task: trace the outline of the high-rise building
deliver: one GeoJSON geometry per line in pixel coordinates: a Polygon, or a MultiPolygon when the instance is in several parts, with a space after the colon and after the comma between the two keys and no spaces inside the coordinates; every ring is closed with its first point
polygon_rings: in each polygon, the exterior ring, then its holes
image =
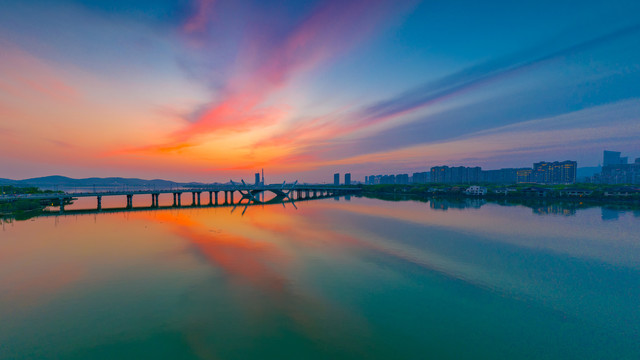
{"type": "Polygon", "coordinates": [[[334,185],[338,186],[339,184],[340,186],[340,175],[339,173],[335,173],[334,176],[334,185]]]}
{"type": "Polygon", "coordinates": [[[532,183],[533,181],[532,177],[533,169],[520,169],[518,170],[517,171],[517,177],[516,182],[519,183],[532,183]]]}
{"type": "Polygon", "coordinates": [[[380,184],[395,184],[395,175],[382,175],[380,179],[380,184]]]}
{"type": "Polygon", "coordinates": [[[409,184],[409,175],[407,174],[397,174],[395,178],[395,183],[398,184],[405,184],[403,185],[409,184]]]}
{"type": "Polygon", "coordinates": [[[430,173],[428,172],[417,172],[412,174],[412,183],[417,184],[424,184],[429,182],[430,178],[430,173]]]}
{"type": "Polygon", "coordinates": [[[258,186],[259,186],[261,182],[260,179],[260,173],[255,173],[255,185],[258,186]]]}
{"type": "Polygon", "coordinates": [[[344,184],[347,185],[351,185],[351,174],[349,173],[345,173],[344,178],[344,184]]]}
{"type": "Polygon", "coordinates": [[[604,151],[603,158],[604,162],[601,173],[597,178],[599,182],[607,184],[640,184],[640,158],[635,159],[634,163],[628,164],[628,157],[620,157],[620,152],[608,151],[604,151]]]}
{"type": "Polygon", "coordinates": [[[431,181],[438,183],[473,183],[481,181],[481,175],[482,171],[480,167],[466,167],[462,166],[456,167],[441,166],[431,167],[431,181]]]}
{"type": "Polygon", "coordinates": [[[621,152],[611,151],[607,151],[606,149],[603,153],[603,166],[613,165],[617,165],[625,163],[626,165],[627,161],[627,158],[622,158],[621,157],[621,152]]]}
{"type": "Polygon", "coordinates": [[[512,184],[518,182],[518,172],[521,170],[527,170],[527,168],[502,168],[504,169],[492,170],[483,170],[481,173],[481,182],[495,183],[506,184],[512,184]]]}
{"type": "Polygon", "coordinates": [[[450,168],[447,166],[437,166],[431,168],[431,181],[437,183],[445,183],[450,182],[451,176],[450,172],[450,168]]]}
{"type": "Polygon", "coordinates": [[[542,184],[570,184],[575,183],[577,171],[577,162],[573,161],[553,162],[543,162],[533,163],[532,182],[542,184]]]}
{"type": "Polygon", "coordinates": [[[532,182],[540,184],[546,184],[550,183],[551,175],[551,164],[547,162],[539,162],[533,164],[532,182]]]}

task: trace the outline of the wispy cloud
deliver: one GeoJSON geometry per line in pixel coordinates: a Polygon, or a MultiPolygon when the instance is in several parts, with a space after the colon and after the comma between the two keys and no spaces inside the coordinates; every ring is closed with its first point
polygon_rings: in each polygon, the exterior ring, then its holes
{"type": "Polygon", "coordinates": [[[208,24],[212,19],[213,16],[212,12],[215,0],[195,0],[195,10],[192,16],[188,18],[183,26],[183,30],[188,33],[192,33],[203,32],[206,30],[208,24]]]}
{"type": "Polygon", "coordinates": [[[406,166],[414,166],[421,165],[425,162],[455,164],[464,161],[474,160],[476,164],[486,164],[496,160],[505,161],[512,161],[516,160],[520,163],[530,157],[553,153],[558,157],[592,148],[595,141],[603,146],[622,142],[632,144],[640,135],[640,103],[637,98],[619,103],[605,105],[551,117],[532,120],[516,124],[512,124],[440,141],[404,147],[395,150],[375,152],[323,162],[322,166],[331,165],[377,163],[382,164],[401,163],[406,166]],[[615,117],[616,121],[613,123],[602,120],[615,117]],[[470,153],[473,157],[469,158],[470,153]]]}
{"type": "MultiPolygon", "coordinates": [[[[424,116],[406,124],[392,125],[399,119],[435,104],[460,97],[470,92],[479,91],[484,87],[562,58],[581,53],[626,37],[640,33],[640,25],[634,25],[594,38],[560,48],[540,47],[470,67],[395,96],[357,109],[296,122],[281,132],[253,144],[257,148],[268,146],[285,146],[291,151],[307,154],[331,153],[330,157],[339,158],[351,152],[374,152],[391,144],[400,148],[417,143],[436,141],[508,123],[515,123],[551,113],[555,110],[555,114],[576,110],[567,105],[573,103],[566,100],[567,90],[544,89],[538,94],[531,93],[525,104],[519,99],[508,99],[513,93],[481,103],[458,107],[437,116],[424,116]],[[382,123],[389,123],[392,128],[357,142],[343,140],[382,123]],[[493,120],[489,121],[479,121],[482,117],[493,120]]],[[[613,101],[635,96],[633,92],[623,90],[608,97],[603,95],[602,102],[613,101]]],[[[601,93],[608,88],[605,84],[597,84],[601,93]]],[[[585,107],[591,105],[581,100],[585,107]]]]}
{"type": "MultiPolygon", "coordinates": [[[[289,115],[287,103],[269,103],[270,99],[297,75],[312,70],[353,46],[373,31],[380,22],[384,19],[389,3],[385,1],[370,1],[356,0],[346,2],[332,1],[321,4],[284,35],[269,37],[268,30],[257,27],[251,29],[238,53],[238,59],[244,66],[237,72],[229,75],[225,84],[219,92],[220,97],[203,109],[198,109],[195,119],[185,124],[183,128],[170,135],[168,141],[155,147],[158,150],[183,147],[186,143],[200,142],[208,135],[236,133],[269,126],[285,120],[289,115]]],[[[197,15],[189,23],[202,24],[197,15]]],[[[139,149],[145,151],[153,150],[153,146],[139,149]]]]}

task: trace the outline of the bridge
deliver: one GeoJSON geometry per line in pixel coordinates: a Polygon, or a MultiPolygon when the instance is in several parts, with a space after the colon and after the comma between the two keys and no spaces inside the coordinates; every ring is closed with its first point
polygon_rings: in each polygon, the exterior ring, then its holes
{"type": "Polygon", "coordinates": [[[151,208],[159,208],[159,195],[164,194],[173,194],[173,207],[182,207],[182,194],[191,194],[191,206],[202,206],[202,193],[208,194],[208,205],[236,205],[241,204],[246,200],[245,204],[253,204],[266,203],[260,200],[260,194],[267,192],[273,193],[275,198],[267,202],[278,202],[331,197],[359,193],[361,188],[330,187],[322,185],[298,185],[297,181],[292,184],[256,185],[247,185],[243,180],[240,184],[232,181],[230,184],[206,186],[194,188],[166,189],[160,190],[127,190],[88,192],[4,195],[0,196],[0,202],[10,202],[23,199],[36,200],[60,204],[60,212],[65,212],[65,206],[79,198],[96,197],[97,210],[102,210],[102,198],[108,196],[126,196],[126,208],[133,208],[133,196],[151,196],[151,208]],[[238,192],[240,196],[239,202],[234,202],[234,196],[238,192]]]}

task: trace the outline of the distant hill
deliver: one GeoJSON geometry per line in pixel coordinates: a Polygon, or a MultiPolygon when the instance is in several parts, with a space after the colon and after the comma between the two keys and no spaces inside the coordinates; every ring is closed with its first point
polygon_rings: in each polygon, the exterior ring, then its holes
{"type": "Polygon", "coordinates": [[[100,187],[117,187],[121,186],[140,187],[171,188],[171,187],[194,186],[205,185],[201,183],[194,182],[190,183],[182,183],[159,179],[148,180],[135,178],[128,178],[116,177],[100,178],[96,177],[80,179],[76,179],[63,176],[57,175],[19,180],[6,179],[0,178],[0,184],[4,185],[27,186],[50,187],[56,186],[65,187],[89,187],[93,186],[100,187]]]}

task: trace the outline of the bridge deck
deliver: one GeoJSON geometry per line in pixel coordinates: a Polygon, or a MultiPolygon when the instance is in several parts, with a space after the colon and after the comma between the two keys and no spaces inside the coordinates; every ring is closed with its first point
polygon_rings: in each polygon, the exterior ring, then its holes
{"type": "Polygon", "coordinates": [[[318,185],[297,185],[293,187],[289,185],[243,186],[223,185],[193,188],[169,189],[122,190],[110,191],[88,192],[62,193],[36,194],[0,195],[0,201],[13,201],[23,199],[41,200],[58,199],[64,199],[84,197],[123,196],[162,194],[192,193],[213,192],[224,192],[247,191],[255,192],[266,191],[290,190],[301,191],[321,191],[344,192],[360,192],[361,188],[353,188],[333,187],[318,185]]]}

